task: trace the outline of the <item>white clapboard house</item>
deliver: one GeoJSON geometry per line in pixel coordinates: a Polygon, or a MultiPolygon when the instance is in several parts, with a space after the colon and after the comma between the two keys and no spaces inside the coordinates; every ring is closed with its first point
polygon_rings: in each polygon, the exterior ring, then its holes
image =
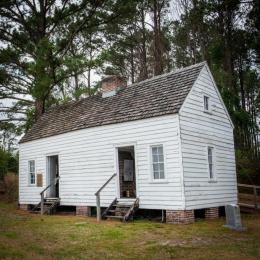
{"type": "Polygon", "coordinates": [[[101,204],[102,218],[113,217],[128,220],[137,209],[163,210],[167,222],[178,223],[188,223],[194,221],[194,211],[203,209],[207,218],[217,217],[219,207],[232,203],[237,203],[237,189],[233,131],[233,125],[207,64],[204,62],[127,86],[123,78],[115,76],[106,77],[102,82],[102,93],[81,100],[58,106],[45,113],[21,139],[20,146],[19,202],[21,208],[34,210],[41,208],[42,214],[53,211],[57,206],[75,206],[77,214],[89,214],[97,209],[98,216],[101,204]]]}

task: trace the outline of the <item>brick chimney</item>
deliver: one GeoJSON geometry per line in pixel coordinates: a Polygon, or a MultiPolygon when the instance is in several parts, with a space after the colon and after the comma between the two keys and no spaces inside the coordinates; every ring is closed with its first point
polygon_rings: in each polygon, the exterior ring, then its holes
{"type": "Polygon", "coordinates": [[[115,75],[110,75],[103,78],[101,84],[102,97],[109,97],[114,95],[121,89],[127,86],[127,82],[125,78],[121,76],[115,75]]]}

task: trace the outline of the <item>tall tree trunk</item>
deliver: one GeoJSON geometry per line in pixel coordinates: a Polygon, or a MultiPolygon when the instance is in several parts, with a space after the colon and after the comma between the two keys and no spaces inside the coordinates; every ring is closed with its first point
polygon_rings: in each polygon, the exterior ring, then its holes
{"type": "MultiPolygon", "coordinates": [[[[91,33],[89,36],[89,43],[90,47],[89,52],[89,59],[92,65],[93,57],[93,52],[92,39],[93,35],[91,33]]],[[[91,93],[91,71],[92,67],[90,65],[88,68],[88,94],[90,97],[91,93]]]]}
{"type": "Polygon", "coordinates": [[[226,2],[224,8],[226,9],[220,11],[220,21],[222,28],[221,27],[222,33],[221,37],[222,35],[224,42],[224,59],[223,66],[224,70],[228,73],[229,77],[228,78],[228,82],[230,90],[236,95],[238,94],[235,78],[234,60],[233,53],[233,28],[234,26],[233,21],[233,17],[234,7],[230,6],[228,2],[226,2]]]}
{"type": "Polygon", "coordinates": [[[134,48],[131,44],[131,55],[130,59],[131,67],[131,83],[133,84],[135,82],[135,78],[134,63],[134,48]]]}
{"type": "Polygon", "coordinates": [[[75,97],[76,100],[79,100],[79,95],[78,94],[80,93],[77,93],[79,89],[78,75],[75,71],[74,77],[75,89],[76,94],[75,97]]]}
{"type": "Polygon", "coordinates": [[[240,85],[241,99],[242,108],[245,110],[246,110],[245,93],[244,84],[243,70],[242,66],[242,62],[240,59],[239,70],[239,81],[240,85]]]}
{"type": "Polygon", "coordinates": [[[144,7],[141,7],[141,14],[142,34],[142,44],[141,61],[141,68],[139,80],[144,80],[148,78],[147,61],[146,43],[147,39],[146,38],[145,18],[144,7]]]}
{"type": "Polygon", "coordinates": [[[42,99],[36,99],[35,104],[35,117],[36,121],[42,116],[45,111],[45,101],[42,99]]]}
{"type": "Polygon", "coordinates": [[[154,40],[154,75],[159,75],[163,73],[163,55],[161,33],[161,11],[162,7],[160,7],[160,5],[159,0],[154,0],[153,3],[153,20],[154,40]]]}
{"type": "Polygon", "coordinates": [[[91,69],[89,66],[88,71],[88,77],[87,81],[88,85],[87,83],[88,93],[89,97],[91,94],[91,69]]]}

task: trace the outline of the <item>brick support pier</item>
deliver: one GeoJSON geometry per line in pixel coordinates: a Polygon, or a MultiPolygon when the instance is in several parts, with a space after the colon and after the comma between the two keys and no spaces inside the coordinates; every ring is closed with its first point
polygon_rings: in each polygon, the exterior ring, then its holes
{"type": "Polygon", "coordinates": [[[19,208],[22,210],[23,210],[27,211],[29,208],[28,204],[19,204],[19,208]]]}
{"type": "Polygon", "coordinates": [[[87,206],[76,206],[76,215],[79,216],[90,216],[91,214],[91,207],[87,206]]]}
{"type": "Polygon", "coordinates": [[[194,222],[195,221],[194,210],[166,210],[166,221],[167,223],[178,224],[189,224],[194,222]]]}
{"type": "Polygon", "coordinates": [[[213,207],[211,208],[206,208],[205,211],[205,218],[208,219],[217,219],[219,216],[219,208],[217,207],[213,207]]]}

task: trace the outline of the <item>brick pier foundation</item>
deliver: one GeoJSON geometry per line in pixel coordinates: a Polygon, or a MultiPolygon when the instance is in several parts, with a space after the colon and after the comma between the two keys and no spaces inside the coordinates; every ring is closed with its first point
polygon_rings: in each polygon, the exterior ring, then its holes
{"type": "Polygon", "coordinates": [[[27,204],[19,204],[19,208],[22,210],[28,211],[27,210],[29,209],[29,205],[27,204]]]}
{"type": "Polygon", "coordinates": [[[178,224],[187,224],[192,223],[195,221],[194,210],[166,210],[166,221],[167,223],[178,224]]]}
{"type": "Polygon", "coordinates": [[[79,216],[90,216],[91,214],[91,207],[87,206],[76,206],[76,215],[79,216]]]}

